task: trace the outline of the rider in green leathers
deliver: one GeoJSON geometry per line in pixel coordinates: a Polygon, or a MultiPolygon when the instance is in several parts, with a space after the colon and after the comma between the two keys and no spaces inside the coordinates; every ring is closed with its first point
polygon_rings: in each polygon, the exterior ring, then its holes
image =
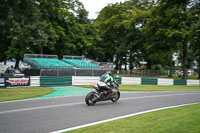
{"type": "Polygon", "coordinates": [[[109,90],[112,90],[113,86],[114,81],[115,82],[112,76],[112,74],[109,70],[108,72],[101,76],[100,81],[106,83],[107,86],[109,90]]]}

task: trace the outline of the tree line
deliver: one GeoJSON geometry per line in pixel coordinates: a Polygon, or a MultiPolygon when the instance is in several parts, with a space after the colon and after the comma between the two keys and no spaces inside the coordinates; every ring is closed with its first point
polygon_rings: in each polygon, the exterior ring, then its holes
{"type": "Polygon", "coordinates": [[[94,20],[88,19],[88,13],[81,2],[77,0],[14,0],[2,0],[0,3],[0,61],[16,58],[16,68],[20,60],[22,60],[24,53],[47,54],[57,54],[61,59],[63,55],[82,55],[95,60],[105,62],[114,62],[116,69],[121,69],[122,65],[125,65],[125,69],[132,69],[136,66],[140,66],[142,61],[147,63],[147,69],[163,70],[168,69],[171,71],[169,76],[173,76],[174,66],[173,55],[176,53],[181,64],[181,68],[183,71],[183,78],[187,79],[188,75],[187,70],[193,66],[194,61],[197,61],[198,67],[200,69],[200,0],[130,0],[122,3],[110,4],[100,11],[98,17],[94,20]]]}

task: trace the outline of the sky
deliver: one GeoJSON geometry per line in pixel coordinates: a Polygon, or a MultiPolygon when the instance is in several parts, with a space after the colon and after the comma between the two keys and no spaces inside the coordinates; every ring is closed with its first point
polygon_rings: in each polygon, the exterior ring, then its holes
{"type": "Polygon", "coordinates": [[[102,9],[106,6],[111,3],[113,3],[113,4],[117,2],[123,2],[126,0],[80,0],[78,1],[82,2],[86,10],[89,12],[88,17],[91,19],[96,19],[97,15],[98,17],[98,12],[102,11],[100,10],[102,9]]]}

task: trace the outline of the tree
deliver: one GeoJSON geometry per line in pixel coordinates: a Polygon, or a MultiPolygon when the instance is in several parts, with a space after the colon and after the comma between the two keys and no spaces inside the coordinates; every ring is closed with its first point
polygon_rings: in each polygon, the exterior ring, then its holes
{"type": "MultiPolygon", "coordinates": [[[[7,40],[9,25],[10,23],[7,18],[8,18],[9,10],[8,11],[9,7],[9,4],[7,3],[4,2],[6,1],[0,1],[0,30],[1,28],[0,37],[1,35],[0,40],[0,61],[2,61],[6,62],[7,58],[7,57],[4,52],[7,51],[8,47],[10,44],[8,38],[7,40]]],[[[11,5],[11,2],[10,3],[11,5]]]]}
{"type": "Polygon", "coordinates": [[[28,52],[32,52],[31,48],[31,44],[34,44],[36,39],[37,40],[39,39],[43,40],[46,38],[46,34],[42,34],[43,32],[41,27],[47,27],[42,23],[40,21],[40,15],[39,11],[37,7],[37,4],[35,0],[28,0],[24,1],[4,1],[3,3],[3,7],[6,7],[7,11],[6,15],[3,17],[5,18],[2,23],[6,23],[7,29],[8,30],[3,33],[4,39],[3,43],[7,46],[4,53],[7,57],[7,59],[11,59],[14,58],[16,59],[16,63],[15,68],[17,68],[19,64],[19,61],[23,59],[23,55],[28,52]]]}
{"type": "Polygon", "coordinates": [[[192,33],[192,29],[191,29],[193,22],[193,18],[190,14],[192,8],[188,6],[191,2],[192,1],[186,0],[182,1],[176,0],[178,1],[166,1],[162,0],[157,3],[159,4],[154,8],[154,9],[151,16],[147,22],[146,27],[143,29],[145,34],[150,36],[147,41],[146,48],[154,48],[164,52],[169,53],[170,61],[170,75],[171,77],[173,73],[172,64],[172,56],[173,52],[177,51],[179,47],[182,52],[182,65],[184,74],[182,78],[187,79],[187,69],[189,68],[188,59],[188,48],[190,41],[192,33]]]}
{"type": "Polygon", "coordinates": [[[200,11],[200,2],[196,1],[195,3],[194,1],[192,8],[191,6],[192,12],[191,11],[190,15],[193,16],[193,22],[194,22],[192,26],[193,33],[192,31],[192,33],[191,44],[189,48],[190,48],[192,52],[191,53],[191,54],[194,60],[195,59],[197,61],[198,67],[198,79],[200,79],[200,15],[199,17],[200,11]]]}

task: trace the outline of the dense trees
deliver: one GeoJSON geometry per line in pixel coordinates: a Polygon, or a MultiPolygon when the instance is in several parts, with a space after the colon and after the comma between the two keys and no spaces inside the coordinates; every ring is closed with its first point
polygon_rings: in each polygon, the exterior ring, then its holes
{"type": "Polygon", "coordinates": [[[18,67],[19,60],[22,60],[24,53],[51,54],[57,54],[60,58],[64,55],[68,54],[77,55],[82,55],[86,53],[89,46],[93,44],[92,42],[94,39],[90,32],[88,31],[92,31],[90,24],[90,21],[87,17],[87,12],[79,1],[75,0],[54,0],[50,1],[44,0],[18,0],[14,1],[10,0],[4,0],[0,2],[1,9],[0,13],[1,19],[0,23],[1,31],[1,47],[0,51],[1,55],[1,61],[14,58],[16,59],[16,67],[18,67]]]}
{"type": "MultiPolygon", "coordinates": [[[[183,78],[186,79],[187,77],[187,71],[191,66],[188,61],[189,61],[188,49],[189,50],[198,53],[199,49],[199,44],[197,44],[199,36],[198,32],[199,20],[199,1],[185,0],[182,1],[178,0],[173,1],[167,0],[152,1],[144,0],[141,1],[137,0],[131,0],[124,3],[110,5],[103,9],[96,20],[95,23],[99,25],[103,32],[100,34],[110,38],[103,38],[104,44],[108,44],[109,47],[114,46],[116,50],[112,50],[115,52],[110,54],[115,56],[116,62],[116,66],[121,66],[122,63],[126,65],[128,56],[129,62],[129,66],[132,67],[132,63],[135,64],[143,60],[147,62],[147,69],[170,69],[170,73],[169,77],[173,75],[173,53],[180,53],[180,58],[182,65],[182,69],[184,73],[183,78]]],[[[193,55],[193,62],[195,58],[198,58],[198,55],[193,55]]]]}
{"type": "MultiPolygon", "coordinates": [[[[187,71],[191,66],[195,59],[200,69],[200,4],[199,0],[152,0],[130,0],[123,3],[110,4],[101,10],[96,20],[92,20],[88,19],[88,13],[81,2],[77,0],[53,0],[49,1],[45,0],[1,0],[0,3],[0,61],[16,58],[16,68],[20,60],[22,60],[24,53],[49,54],[57,54],[61,59],[63,55],[84,55],[89,58],[105,62],[114,62],[116,69],[121,69],[122,65],[129,66],[129,69],[133,69],[134,66],[139,66],[142,61],[147,62],[147,69],[157,69],[162,70],[169,69],[171,77],[173,74],[173,65],[174,67],[173,57],[174,53],[179,54],[180,60],[182,65],[182,69],[184,73],[183,78],[187,79],[187,71]]],[[[199,71],[199,79],[200,77],[200,70],[199,71]]]]}

